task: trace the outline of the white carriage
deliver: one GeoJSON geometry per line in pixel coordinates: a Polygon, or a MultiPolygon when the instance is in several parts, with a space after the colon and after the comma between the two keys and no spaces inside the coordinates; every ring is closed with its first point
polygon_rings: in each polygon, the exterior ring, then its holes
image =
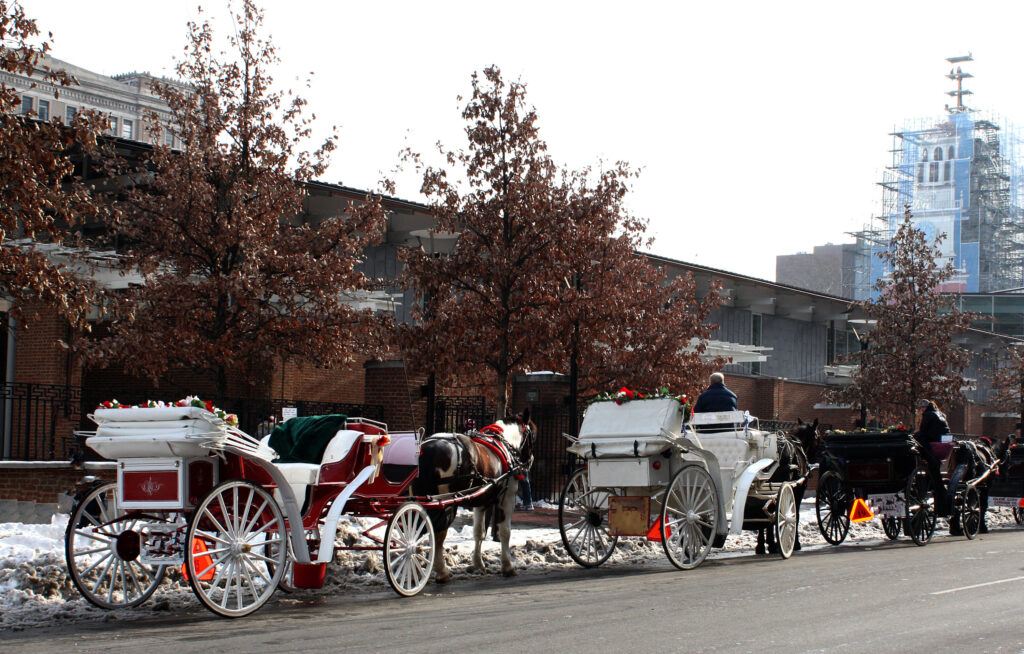
{"type": "Polygon", "coordinates": [[[386,578],[400,595],[416,595],[427,583],[434,558],[434,533],[424,507],[407,494],[415,474],[416,434],[389,434],[384,424],[365,419],[336,416],[344,423],[331,427],[320,461],[282,463],[266,438],[258,440],[229,425],[214,413],[194,405],[161,407],[98,409],[92,417],[99,427],[87,436],[86,444],[102,456],[116,461],[117,483],[94,482],[77,496],[66,534],[66,556],[71,580],[88,601],[105,609],[138,606],[153,594],[169,568],[180,568],[201,604],[222,617],[242,617],[260,608],[277,589],[322,587],[326,568],[337,549],[381,550],[386,578]],[[377,517],[377,523],[362,532],[370,546],[336,544],[338,523],[344,514],[377,517]],[[387,476],[388,453],[398,473],[387,476]],[[383,538],[373,532],[383,528],[383,538]]]}
{"type": "Polygon", "coordinates": [[[738,534],[743,529],[776,528],[781,556],[788,558],[795,547],[799,509],[793,491],[806,480],[793,470],[780,471],[780,435],[759,430],[757,419],[744,412],[697,414],[684,426],[682,405],[674,398],[630,400],[619,405],[612,401],[595,402],[587,409],[581,428],[569,451],[584,460],[585,466],[574,473],[560,496],[559,521],[563,543],[574,560],[585,568],[599,565],[609,558],[619,537],[642,537],[661,542],[670,561],[681,570],[700,566],[712,548],[723,546],[728,534],[738,534]]]}

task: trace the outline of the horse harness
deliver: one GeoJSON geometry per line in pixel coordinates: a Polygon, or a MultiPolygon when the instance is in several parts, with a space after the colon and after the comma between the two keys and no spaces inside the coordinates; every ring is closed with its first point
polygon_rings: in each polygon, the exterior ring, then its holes
{"type": "Polygon", "coordinates": [[[523,447],[532,435],[532,430],[527,426],[523,428],[523,441],[520,448],[513,447],[504,437],[502,427],[496,423],[477,430],[471,430],[467,433],[457,433],[444,437],[432,437],[425,440],[450,440],[459,444],[467,455],[471,463],[469,471],[461,475],[457,474],[449,479],[453,481],[470,480],[471,486],[491,484],[506,484],[510,476],[522,482],[530,464],[521,460],[523,447]],[[479,473],[474,445],[480,445],[495,455],[501,464],[502,474],[494,478],[488,478],[479,473]]]}

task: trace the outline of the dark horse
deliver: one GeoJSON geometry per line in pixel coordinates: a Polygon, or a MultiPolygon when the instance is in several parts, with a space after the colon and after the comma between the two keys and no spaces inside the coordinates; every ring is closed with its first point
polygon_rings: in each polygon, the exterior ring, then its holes
{"type": "MultiPolygon", "coordinates": [[[[817,432],[818,420],[808,424],[798,419],[798,426],[789,434],[780,434],[779,464],[769,481],[773,482],[794,481],[808,476],[811,453],[816,451],[818,436],[817,432]]],[[[774,523],[768,527],[757,528],[758,533],[757,544],[755,550],[756,554],[774,553],[778,552],[778,535],[774,523]]],[[[797,519],[799,525],[799,512],[807,483],[795,485],[793,489],[797,512],[797,519]]],[[[800,550],[801,546],[798,528],[794,550],[800,550]]],[[[753,511],[754,507],[747,506],[747,511],[753,511]]]]}
{"type": "MultiPolygon", "coordinates": [[[[531,422],[528,411],[465,434],[437,433],[424,440],[420,447],[418,476],[414,483],[414,494],[422,496],[442,495],[490,486],[487,492],[461,505],[474,508],[473,528],[475,545],[472,568],[481,571],[485,570],[481,555],[481,546],[489,521],[486,516],[492,511],[499,526],[501,549],[502,574],[513,577],[516,573],[509,546],[511,523],[520,476],[528,471],[533,462],[532,445],[536,426],[531,422]]],[[[429,512],[435,535],[434,569],[437,583],[445,583],[452,578],[444,557],[444,540],[455,513],[444,510],[433,510],[429,512]]]]}
{"type": "MultiPolygon", "coordinates": [[[[959,485],[981,476],[996,460],[996,455],[988,446],[981,442],[966,440],[957,441],[951,453],[947,468],[950,472],[950,477],[947,485],[948,503],[950,507],[954,507],[954,499],[959,485]]],[[[980,523],[977,528],[983,533],[987,533],[986,516],[988,505],[988,482],[986,481],[978,485],[981,513],[980,523]]],[[[959,535],[963,533],[959,512],[953,511],[949,521],[950,534],[959,535]]]]}

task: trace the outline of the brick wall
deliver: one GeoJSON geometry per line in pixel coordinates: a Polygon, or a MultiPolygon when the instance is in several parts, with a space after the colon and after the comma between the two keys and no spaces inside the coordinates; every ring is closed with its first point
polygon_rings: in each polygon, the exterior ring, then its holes
{"type": "Polygon", "coordinates": [[[12,468],[0,463],[0,499],[41,502],[42,503],[56,503],[60,495],[65,493],[73,494],[78,483],[85,475],[92,475],[110,481],[114,481],[115,475],[114,470],[88,470],[76,469],[69,466],[56,468],[52,467],[42,468],[12,468]]]}
{"type": "Polygon", "coordinates": [[[403,361],[370,361],[365,364],[365,387],[364,394],[367,403],[385,406],[385,421],[391,431],[409,431],[424,426],[426,421],[426,400],[421,388],[426,384],[427,375],[411,371],[407,372],[403,361]]]}
{"type": "Polygon", "coordinates": [[[283,366],[279,363],[272,372],[272,379],[269,384],[271,397],[300,399],[304,400],[360,404],[364,403],[379,404],[377,400],[371,399],[367,401],[365,391],[365,371],[363,362],[334,369],[320,368],[308,363],[288,361],[283,366]]]}
{"type": "Polygon", "coordinates": [[[738,395],[740,408],[763,420],[795,421],[801,419],[808,421],[817,419],[824,425],[830,425],[836,428],[849,428],[859,416],[857,409],[820,409],[814,408],[816,404],[825,403],[825,395],[829,388],[825,385],[784,380],[774,378],[746,376],[732,374],[727,376],[726,385],[738,395]]]}

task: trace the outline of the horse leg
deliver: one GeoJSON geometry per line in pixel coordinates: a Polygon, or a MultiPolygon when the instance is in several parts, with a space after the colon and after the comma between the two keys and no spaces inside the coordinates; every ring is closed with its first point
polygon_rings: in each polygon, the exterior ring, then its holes
{"type": "Polygon", "coordinates": [[[483,562],[481,552],[482,542],[485,538],[489,522],[489,512],[486,507],[476,507],[473,511],[474,554],[473,553],[471,570],[477,571],[482,573],[487,571],[483,562]]]}
{"type": "Polygon", "coordinates": [[[755,555],[765,555],[765,528],[757,528],[757,543],[755,549],[755,555]]]}
{"type": "Polygon", "coordinates": [[[778,543],[777,532],[774,525],[770,525],[766,528],[767,552],[770,554],[777,554],[780,549],[778,543]]]}
{"type": "Polygon", "coordinates": [[[518,480],[511,479],[495,508],[501,545],[502,574],[507,577],[516,576],[515,563],[510,548],[511,520],[514,510],[518,487],[518,480]]]}
{"type": "Polygon", "coordinates": [[[446,524],[443,529],[435,532],[435,553],[433,565],[433,569],[435,573],[435,581],[439,584],[444,584],[450,581],[452,575],[446,563],[444,543],[448,529],[446,524]]]}

